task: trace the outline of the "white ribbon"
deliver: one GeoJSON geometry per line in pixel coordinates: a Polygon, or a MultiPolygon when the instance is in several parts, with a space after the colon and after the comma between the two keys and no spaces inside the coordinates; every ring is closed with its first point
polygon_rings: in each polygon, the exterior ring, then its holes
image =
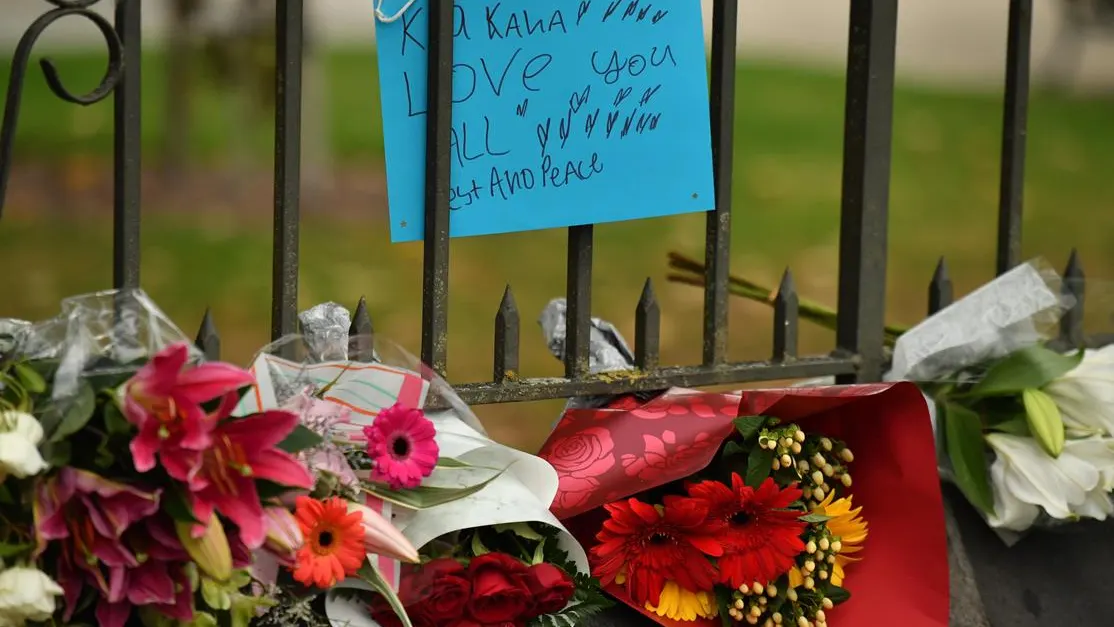
{"type": "Polygon", "coordinates": [[[409,0],[394,14],[389,16],[384,13],[382,9],[384,0],[377,0],[374,11],[377,19],[384,23],[391,23],[396,21],[402,17],[412,6],[417,0],[409,0]]]}

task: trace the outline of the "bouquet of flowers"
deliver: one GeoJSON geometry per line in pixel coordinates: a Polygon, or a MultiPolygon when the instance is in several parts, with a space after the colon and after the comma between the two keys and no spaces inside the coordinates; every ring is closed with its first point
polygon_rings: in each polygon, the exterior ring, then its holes
{"type": "MultiPolygon", "coordinates": [[[[461,530],[441,537],[422,548],[422,565],[403,567],[399,596],[413,625],[429,627],[472,627],[488,625],[573,626],[611,605],[597,584],[561,546],[564,541],[555,527],[535,522],[522,522],[461,530]]],[[[371,600],[370,609],[373,618],[383,627],[400,625],[396,615],[380,596],[371,600]]]]}
{"type": "MultiPolygon", "coordinates": [[[[1106,520],[1114,511],[1114,410],[1114,348],[1085,349],[1057,338],[1057,323],[1077,304],[1073,289],[1065,288],[1062,278],[1039,258],[1017,266],[909,329],[887,327],[887,342],[893,345],[892,369],[886,379],[915,381],[928,397],[940,454],[940,476],[955,483],[1003,540],[1011,544],[1031,528],[1057,526],[1083,519],[1106,520]]],[[[677,281],[693,282],[704,266],[674,253],[669,259],[677,281]]],[[[802,317],[828,327],[835,325],[836,311],[802,300],[802,317]]],[[[743,279],[733,279],[734,293],[763,302],[771,302],[769,291],[743,279]]],[[[809,384],[831,383],[823,379],[809,384]]]]}
{"type": "MultiPolygon", "coordinates": [[[[547,509],[557,490],[558,479],[553,469],[541,459],[492,442],[474,415],[443,380],[397,346],[380,338],[349,337],[349,312],[339,304],[325,303],[300,314],[303,336],[285,339],[261,352],[251,368],[257,383],[241,402],[245,410],[283,406],[299,413],[302,424],[322,439],[320,444],[302,453],[317,477],[315,496],[344,499],[375,521],[386,520],[399,535],[384,534],[372,563],[328,588],[321,613],[303,603],[285,602],[263,618],[267,625],[311,624],[453,626],[516,625],[571,626],[608,605],[589,573],[584,550],[547,509]]],[[[310,526],[299,503],[298,519],[311,547],[324,529],[334,544],[340,539],[334,527],[310,526]]],[[[302,501],[315,516],[322,505],[302,501]]],[[[357,567],[353,541],[352,559],[341,567],[357,567]]]]}
{"type": "Polygon", "coordinates": [[[0,367],[0,557],[3,561],[0,591],[0,623],[21,625],[28,621],[123,625],[134,615],[149,625],[228,623],[241,626],[272,600],[250,588],[252,551],[289,551],[278,528],[291,522],[281,499],[312,485],[312,475],[294,455],[317,440],[288,411],[234,413],[240,391],[252,384],[250,373],[224,363],[198,363],[196,350],[175,338],[181,335],[141,293],[105,293],[66,300],[61,317],[38,325],[14,325],[0,367]]]}
{"type": "Polygon", "coordinates": [[[1061,288],[1059,276],[1037,260],[1020,266],[966,296],[901,336],[895,347],[893,376],[916,380],[934,402],[943,476],[953,481],[1007,543],[1034,526],[1055,526],[1085,518],[1103,520],[1114,513],[1114,410],[1114,355],[1110,347],[1088,350],[1053,341],[1058,320],[1077,303],[1061,288]]]}
{"type": "Polygon", "coordinates": [[[450,502],[481,490],[485,481],[459,477],[456,486],[436,488],[421,485],[439,465],[468,469],[468,464],[439,456],[432,422],[403,395],[355,430],[341,431],[344,407],[325,398],[320,389],[306,388],[276,404],[261,401],[272,388],[268,372],[248,371],[223,363],[206,363],[180,332],[141,292],[109,292],[67,299],[58,318],[35,325],[7,320],[0,364],[0,596],[0,625],[55,621],[121,626],[133,618],[154,626],[321,623],[325,592],[355,581],[380,592],[408,625],[390,573],[400,561],[418,562],[418,552],[393,523],[383,498],[416,507],[450,502]]]}
{"type": "MultiPolygon", "coordinates": [[[[561,488],[551,509],[589,549],[591,570],[609,594],[661,625],[728,622],[762,625],[850,625],[886,623],[939,627],[948,621],[948,578],[942,502],[931,447],[931,426],[923,397],[911,383],[747,391],[730,394],[671,389],[648,399],[634,395],[577,402],[567,409],[539,454],[557,469],[561,488]]],[[[610,354],[603,344],[621,345],[621,335],[601,332],[592,355],[610,354]]],[[[543,326],[551,336],[562,328],[543,315],[543,326]]]]}

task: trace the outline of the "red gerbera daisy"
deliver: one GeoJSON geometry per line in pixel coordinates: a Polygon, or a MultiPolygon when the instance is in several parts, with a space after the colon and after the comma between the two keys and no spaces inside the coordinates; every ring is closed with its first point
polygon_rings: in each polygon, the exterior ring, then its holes
{"type": "Polygon", "coordinates": [[[775,580],[794,566],[794,559],[806,548],[800,536],[807,525],[799,520],[802,512],[786,510],[791,504],[801,498],[803,492],[796,487],[780,489],[772,478],[767,478],[757,490],[749,487],[738,474],[733,474],[731,487],[715,481],[704,481],[688,487],[689,496],[708,504],[709,518],[725,524],[716,536],[723,545],[723,556],[718,559],[719,582],[737,588],[743,584],[764,583],[775,580]]]}
{"type": "Polygon", "coordinates": [[[719,557],[723,549],[713,536],[724,525],[720,521],[708,521],[708,506],[702,501],[681,497],[666,497],[664,506],[653,506],[633,498],[604,506],[610,516],[596,537],[600,544],[591,549],[593,572],[606,586],[612,583],[625,584],[629,596],[640,606],[648,602],[657,606],[666,579],[674,581],[682,588],[697,591],[710,591],[714,585],[715,569],[706,556],[719,557]]]}

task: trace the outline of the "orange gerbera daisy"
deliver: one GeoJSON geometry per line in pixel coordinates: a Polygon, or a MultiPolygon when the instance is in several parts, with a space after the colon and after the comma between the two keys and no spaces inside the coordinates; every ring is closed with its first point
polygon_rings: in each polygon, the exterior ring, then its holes
{"type": "Polygon", "coordinates": [[[349,514],[346,501],[340,497],[321,501],[304,496],[297,498],[295,515],[304,538],[304,543],[297,553],[293,570],[294,579],[304,585],[324,589],[331,588],[348,576],[354,575],[363,565],[365,557],[363,518],[359,512],[349,514]]]}

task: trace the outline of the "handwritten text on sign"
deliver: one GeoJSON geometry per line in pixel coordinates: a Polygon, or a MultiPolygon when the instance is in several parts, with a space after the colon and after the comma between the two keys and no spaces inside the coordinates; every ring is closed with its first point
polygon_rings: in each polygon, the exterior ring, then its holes
{"type": "MultiPolygon", "coordinates": [[[[450,151],[452,163],[450,228],[455,237],[644,218],[707,210],[714,208],[707,81],[700,2],[622,0],[461,0],[454,8],[453,118],[450,151]]],[[[380,23],[377,28],[389,196],[393,242],[422,239],[425,189],[425,134],[427,98],[428,0],[418,0],[396,22],[380,23]]],[[[406,0],[388,0],[382,9],[387,16],[402,7],[406,0]]]]}

